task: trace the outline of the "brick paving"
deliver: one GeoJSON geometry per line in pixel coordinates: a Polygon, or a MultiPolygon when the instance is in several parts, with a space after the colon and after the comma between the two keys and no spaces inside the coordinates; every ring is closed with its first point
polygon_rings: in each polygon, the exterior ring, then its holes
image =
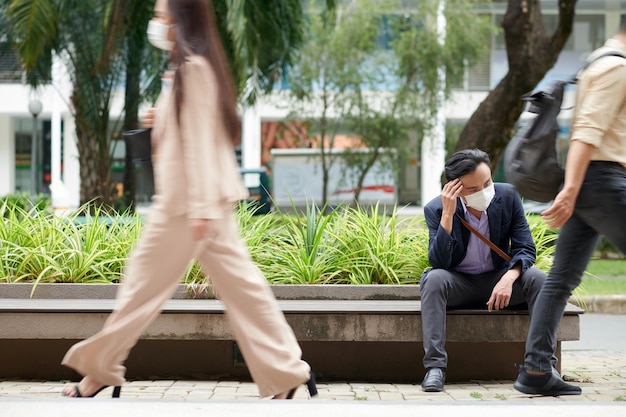
{"type": "MultiPolygon", "coordinates": [[[[565,379],[582,387],[584,393],[580,396],[544,397],[529,396],[513,390],[512,381],[473,381],[465,383],[447,383],[443,393],[422,393],[419,380],[414,384],[348,382],[318,383],[319,401],[396,402],[418,402],[435,404],[495,402],[505,404],[603,403],[626,404],[626,356],[623,351],[573,351],[562,352],[562,373],[565,379]]],[[[211,401],[254,400],[258,399],[257,387],[251,382],[223,381],[163,380],[149,381],[128,381],[122,389],[122,398],[132,400],[211,401]]],[[[45,399],[58,398],[65,381],[13,381],[2,380],[0,384],[0,399],[45,399]]],[[[309,398],[306,390],[303,386],[296,394],[296,400],[309,398]]],[[[104,398],[110,389],[99,394],[104,398]]]]}

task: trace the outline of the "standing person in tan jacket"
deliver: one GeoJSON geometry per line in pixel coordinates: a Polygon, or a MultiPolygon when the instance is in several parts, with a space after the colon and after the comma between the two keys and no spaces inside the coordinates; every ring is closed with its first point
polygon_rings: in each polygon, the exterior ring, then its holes
{"type": "Polygon", "coordinates": [[[514,384],[515,389],[526,394],[547,396],[582,395],[582,389],[578,386],[570,384],[551,371],[549,358],[552,344],[556,341],[557,332],[570,295],[579,284],[600,237],[604,236],[622,252],[626,252],[626,19],[622,19],[619,31],[589,57],[590,65],[579,75],[571,137],[566,160],[564,185],[549,207],[540,214],[550,228],[560,228],[554,258],[548,277],[535,302],[535,313],[531,318],[525,349],[524,363],[514,384]]]}
{"type": "Polygon", "coordinates": [[[235,92],[219,37],[212,9],[209,0],[156,0],[155,15],[148,27],[148,38],[153,45],[170,52],[172,72],[157,102],[156,109],[143,120],[152,126],[152,139],[155,149],[155,174],[156,194],[146,227],[126,267],[124,280],[117,297],[117,306],[99,333],[73,346],[64,357],[63,364],[74,369],[85,377],[77,384],[66,385],[62,394],[72,397],[92,397],[107,386],[115,386],[113,396],[119,396],[126,369],[123,364],[141,334],[157,316],[166,300],[170,298],[189,263],[196,258],[210,278],[227,310],[233,332],[262,397],[291,398],[298,386],[306,382],[312,397],[317,394],[309,365],[301,359],[301,350],[264,277],[252,261],[244,242],[240,239],[232,211],[236,202],[246,197],[247,193],[237,168],[233,146],[240,141],[240,121],[236,111],[235,92]]]}

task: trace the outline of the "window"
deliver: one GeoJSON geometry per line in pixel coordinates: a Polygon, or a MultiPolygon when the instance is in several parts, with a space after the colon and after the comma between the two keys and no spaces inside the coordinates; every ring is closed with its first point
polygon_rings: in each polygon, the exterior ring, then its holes
{"type": "MultiPolygon", "coordinates": [[[[564,48],[564,51],[570,51],[589,52],[603,45],[606,39],[605,32],[605,14],[599,14],[592,15],[577,14],[574,20],[574,26],[571,34],[564,48]]],[[[543,20],[547,33],[552,33],[555,29],[558,23],[558,14],[544,12],[543,20]]],[[[504,34],[504,30],[495,35],[494,50],[504,51],[506,50],[504,34]]],[[[505,14],[494,14],[495,24],[499,25],[504,15],[505,14]]]]}
{"type": "Polygon", "coordinates": [[[19,57],[16,50],[7,42],[0,42],[0,83],[21,83],[23,74],[20,63],[19,57]]]}

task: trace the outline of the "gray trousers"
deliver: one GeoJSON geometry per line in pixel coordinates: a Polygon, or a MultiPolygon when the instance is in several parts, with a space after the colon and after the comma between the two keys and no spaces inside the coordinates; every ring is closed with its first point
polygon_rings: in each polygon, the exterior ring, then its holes
{"type": "Polygon", "coordinates": [[[561,228],[556,248],[554,261],[547,280],[537,300],[536,315],[532,317],[526,345],[525,366],[532,371],[550,372],[550,346],[555,343],[557,330],[571,292],[580,284],[585,269],[601,235],[606,236],[622,253],[626,253],[626,169],[619,164],[610,162],[592,162],[588,169],[571,218],[561,228]]]}
{"type": "MultiPolygon", "coordinates": [[[[445,349],[446,335],[446,310],[458,308],[485,308],[494,287],[507,270],[503,269],[478,275],[465,274],[441,269],[432,269],[422,280],[420,284],[421,304],[421,312],[424,352],[423,364],[426,369],[434,367],[447,368],[447,353],[445,349]]],[[[527,303],[531,316],[536,299],[546,278],[546,274],[538,268],[531,267],[514,282],[509,308],[519,306],[527,303]]]]}

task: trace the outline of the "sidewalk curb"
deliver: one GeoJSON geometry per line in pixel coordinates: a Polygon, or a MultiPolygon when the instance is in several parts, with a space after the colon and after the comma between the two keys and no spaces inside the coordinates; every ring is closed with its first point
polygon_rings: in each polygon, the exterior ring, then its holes
{"type": "Polygon", "coordinates": [[[583,296],[572,296],[569,298],[569,302],[582,308],[587,312],[591,313],[614,314],[626,314],[626,295],[619,294],[621,295],[605,295],[583,296]]]}

